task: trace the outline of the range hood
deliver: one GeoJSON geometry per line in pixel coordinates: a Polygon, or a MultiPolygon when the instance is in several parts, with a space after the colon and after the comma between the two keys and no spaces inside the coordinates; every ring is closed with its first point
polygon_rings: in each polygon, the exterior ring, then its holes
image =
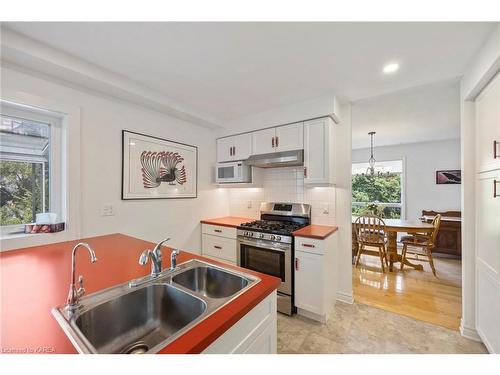
{"type": "Polygon", "coordinates": [[[255,155],[250,156],[245,162],[245,164],[252,166],[263,168],[281,167],[296,166],[303,166],[303,150],[292,150],[294,151],[277,152],[265,154],[255,155]]]}

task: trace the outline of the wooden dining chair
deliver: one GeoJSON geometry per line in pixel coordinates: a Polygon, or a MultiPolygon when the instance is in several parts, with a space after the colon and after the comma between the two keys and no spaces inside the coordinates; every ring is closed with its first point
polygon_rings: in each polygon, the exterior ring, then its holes
{"type": "Polygon", "coordinates": [[[400,270],[403,270],[405,261],[408,260],[424,261],[429,263],[433,273],[437,277],[432,255],[432,250],[435,246],[436,238],[439,230],[441,219],[441,215],[439,214],[434,217],[432,223],[434,227],[432,233],[427,233],[404,236],[401,239],[401,243],[403,244],[402,255],[400,270]],[[416,256],[409,259],[408,254],[416,256]],[[418,257],[424,257],[424,259],[418,257]]]}
{"type": "Polygon", "coordinates": [[[379,216],[365,215],[363,216],[359,216],[355,221],[354,225],[356,238],[358,245],[355,267],[358,267],[361,255],[364,254],[376,256],[380,257],[382,271],[385,273],[385,266],[388,267],[388,263],[386,249],[386,224],[379,216]],[[365,247],[377,248],[377,251],[368,249],[365,247]]]}

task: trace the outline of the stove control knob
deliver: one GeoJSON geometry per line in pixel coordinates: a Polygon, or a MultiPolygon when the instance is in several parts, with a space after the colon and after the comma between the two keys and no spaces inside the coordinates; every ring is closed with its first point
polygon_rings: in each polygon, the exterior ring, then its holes
{"type": "Polygon", "coordinates": [[[249,232],[247,230],[244,234],[245,236],[249,236],[249,232]]]}
{"type": "Polygon", "coordinates": [[[261,238],[261,239],[265,237],[265,236],[262,232],[260,235],[259,233],[259,238],[261,238]]]}
{"type": "Polygon", "coordinates": [[[248,236],[251,237],[255,236],[254,235],[254,232],[249,232],[248,236]]]}
{"type": "Polygon", "coordinates": [[[274,235],[270,235],[270,240],[275,240],[276,238],[276,236],[274,235]]]}
{"type": "Polygon", "coordinates": [[[279,241],[281,240],[281,237],[280,236],[276,236],[276,240],[279,241]]]}

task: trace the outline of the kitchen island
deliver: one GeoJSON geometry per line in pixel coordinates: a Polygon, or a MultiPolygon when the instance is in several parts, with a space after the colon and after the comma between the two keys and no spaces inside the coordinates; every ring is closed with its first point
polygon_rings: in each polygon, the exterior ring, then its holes
{"type": "MultiPolygon", "coordinates": [[[[76,349],[61,328],[51,312],[52,308],[65,303],[69,288],[71,269],[71,250],[78,240],[16,250],[0,253],[1,297],[1,353],[77,353],[76,349]]],[[[197,259],[227,268],[253,275],[259,278],[259,282],[201,321],[161,349],[159,353],[231,352],[232,348],[226,344],[223,338],[253,324],[247,318],[257,308],[263,309],[262,303],[268,301],[271,306],[277,302],[275,292],[281,281],[277,278],[204,258],[182,250],[177,260],[179,264],[193,259],[197,259]]],[[[92,265],[84,252],[77,253],[77,274],[85,277],[86,295],[148,275],[150,271],[150,265],[142,266],[137,263],[140,255],[144,249],[155,247],[153,243],[121,234],[113,234],[80,240],[90,244],[95,251],[98,261],[92,265]]],[[[164,268],[169,266],[170,248],[163,247],[164,268]]],[[[276,330],[276,320],[272,329],[276,330]]]]}

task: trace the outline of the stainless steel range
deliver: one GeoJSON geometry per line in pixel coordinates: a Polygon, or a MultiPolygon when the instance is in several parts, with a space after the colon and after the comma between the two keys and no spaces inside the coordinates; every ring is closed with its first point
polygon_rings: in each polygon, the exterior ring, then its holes
{"type": "Polygon", "coordinates": [[[238,254],[238,265],[242,267],[281,278],[281,284],[278,290],[278,311],[290,315],[294,313],[294,296],[293,247],[294,243],[292,233],[299,228],[310,224],[311,208],[309,204],[289,203],[262,203],[260,209],[260,220],[245,223],[237,228],[238,254]]]}

